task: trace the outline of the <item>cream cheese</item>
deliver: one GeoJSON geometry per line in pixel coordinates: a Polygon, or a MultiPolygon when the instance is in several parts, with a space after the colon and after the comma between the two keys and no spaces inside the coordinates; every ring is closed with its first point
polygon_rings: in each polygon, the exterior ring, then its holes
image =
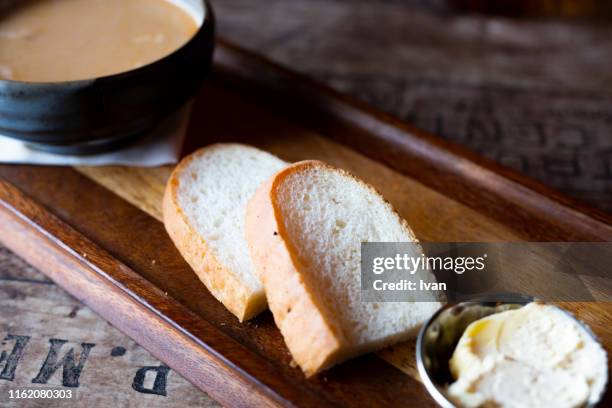
{"type": "Polygon", "coordinates": [[[492,406],[507,407],[579,407],[599,400],[604,390],[607,379],[607,356],[600,344],[572,317],[555,306],[532,303],[522,308],[494,314],[476,321],[469,325],[460,340],[450,361],[451,374],[458,380],[449,387],[448,394],[457,404],[467,407],[492,406]]]}

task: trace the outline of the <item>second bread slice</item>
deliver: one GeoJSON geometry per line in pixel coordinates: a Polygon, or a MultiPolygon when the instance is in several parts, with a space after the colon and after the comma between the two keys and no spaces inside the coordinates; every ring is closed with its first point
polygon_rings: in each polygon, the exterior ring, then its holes
{"type": "Polygon", "coordinates": [[[386,302],[370,303],[361,301],[360,272],[360,247],[362,242],[405,242],[417,240],[406,223],[373,188],[344,171],[321,162],[307,161],[294,164],[279,172],[260,188],[247,206],[247,239],[255,266],[266,291],[269,307],[294,359],[308,377],[326,368],[356,355],[369,352],[416,335],[419,326],[441,305],[437,302],[386,302]]]}
{"type": "Polygon", "coordinates": [[[263,289],[255,274],[244,233],[246,204],[262,182],[288,164],[268,153],[249,146],[238,144],[216,144],[201,149],[182,160],[173,172],[167,184],[163,202],[163,217],[165,226],[176,247],[211,293],[242,321],[251,318],[266,308],[266,301],[263,289]]]}

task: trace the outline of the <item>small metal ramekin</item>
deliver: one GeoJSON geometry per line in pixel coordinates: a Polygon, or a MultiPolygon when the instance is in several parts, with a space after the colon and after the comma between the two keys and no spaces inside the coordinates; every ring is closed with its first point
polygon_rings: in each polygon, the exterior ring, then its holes
{"type": "Polygon", "coordinates": [[[448,384],[454,381],[450,373],[449,361],[460,338],[469,324],[486,316],[506,310],[519,308],[533,301],[532,297],[517,295],[504,295],[481,297],[458,303],[445,305],[432,316],[421,328],[416,345],[416,357],[419,374],[427,390],[436,402],[443,408],[455,408],[455,406],[448,398],[445,390],[448,384]]]}
{"type": "MultiPolygon", "coordinates": [[[[427,390],[436,402],[443,408],[456,408],[455,404],[446,396],[446,388],[454,380],[450,374],[449,361],[460,338],[469,324],[484,317],[507,310],[520,308],[536,300],[531,296],[509,294],[511,295],[493,295],[474,298],[470,300],[454,304],[447,304],[435,313],[421,328],[416,345],[416,359],[419,374],[427,390]]],[[[583,327],[592,338],[599,342],[598,338],[587,325],[565,310],[559,308],[583,327]]],[[[587,408],[596,407],[597,402],[588,404],[587,408]]]]}

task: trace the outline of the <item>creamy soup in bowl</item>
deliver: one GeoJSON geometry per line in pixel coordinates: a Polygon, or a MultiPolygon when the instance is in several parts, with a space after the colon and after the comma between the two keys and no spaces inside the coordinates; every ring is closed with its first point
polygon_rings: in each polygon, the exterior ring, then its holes
{"type": "Polygon", "coordinates": [[[190,40],[198,30],[199,24],[195,17],[184,4],[188,3],[165,0],[28,0],[17,2],[0,15],[0,79],[30,82],[53,82],[78,80],[110,75],[134,69],[158,60],[178,49],[190,40]]]}

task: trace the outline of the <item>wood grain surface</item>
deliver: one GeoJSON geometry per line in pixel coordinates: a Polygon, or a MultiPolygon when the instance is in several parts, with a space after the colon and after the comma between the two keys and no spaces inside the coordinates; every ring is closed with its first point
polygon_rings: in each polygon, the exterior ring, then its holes
{"type": "MultiPolygon", "coordinates": [[[[161,193],[170,169],[90,168],[44,168],[28,166],[0,166],[1,222],[9,227],[0,230],[0,240],[173,368],[225,405],[288,405],[317,406],[339,405],[400,406],[408,400],[421,407],[434,405],[415,375],[413,341],[378,354],[351,360],[306,382],[300,370],[295,368],[269,313],[242,325],[211,296],[175,250],[158,219],[161,193]]],[[[604,214],[582,208],[539,185],[534,185],[517,175],[503,172],[493,165],[368,108],[327,91],[226,44],[220,45],[212,80],[206,83],[196,101],[189,130],[187,151],[214,141],[238,141],[254,144],[291,161],[310,157],[325,160],[350,170],[373,184],[390,200],[413,227],[418,238],[429,241],[586,240],[612,240],[612,227],[604,214]],[[280,84],[293,95],[285,98],[272,84],[280,84]]],[[[609,350],[609,303],[566,305],[595,329],[609,350]]]]}
{"type": "MultiPolygon", "coordinates": [[[[17,362],[13,376],[3,375],[0,384],[0,405],[4,407],[40,407],[57,406],[118,407],[138,406],[157,407],[179,406],[218,407],[218,403],[162,363],[148,352],[77,299],[68,295],[62,288],[4,248],[0,248],[0,329],[2,333],[2,350],[10,355],[18,342],[24,342],[23,353],[17,362]],[[81,360],[83,343],[93,345],[85,361],[76,386],[66,387],[61,367],[49,376],[46,384],[33,384],[32,380],[38,376],[50,351],[53,340],[64,342],[59,349],[59,359],[73,351],[76,364],[81,360]],[[25,387],[52,387],[56,389],[72,390],[77,395],[76,399],[61,402],[49,400],[27,401],[7,399],[8,391],[25,387]],[[159,374],[158,387],[154,386],[159,374]]],[[[2,228],[9,227],[2,223],[2,228]]]]}
{"type": "MultiPolygon", "coordinates": [[[[428,2],[399,2],[391,0],[348,1],[336,0],[259,0],[213,0],[221,34],[252,49],[434,133],[608,211],[612,209],[612,158],[610,151],[612,88],[606,62],[612,54],[609,24],[594,25],[561,21],[528,21],[430,12],[428,2]]],[[[30,386],[48,352],[49,338],[73,340],[63,347],[74,346],[77,351],[81,342],[95,343],[82,376],[80,396],[88,406],[173,406],[179,397],[182,406],[213,404],[204,394],[195,392],[173,369],[168,376],[168,396],[143,394],[130,387],[136,371],[145,366],[158,366],[162,363],[92,313],[88,307],[67,295],[29,268],[9,253],[0,265],[3,314],[0,323],[6,333],[33,335],[13,381],[0,381],[0,393],[12,386],[30,386]],[[128,350],[123,357],[110,357],[109,350],[118,345],[128,350]]],[[[75,202],[64,209],[54,194],[67,191],[65,183],[76,182],[83,189],[91,188],[97,201],[111,198],[102,190],[84,182],[69,170],[21,168],[2,170],[63,220],[71,220],[78,211],[82,194],[78,188],[69,188],[75,202]],[[33,186],[30,181],[48,170],[52,174],[33,186]]],[[[130,191],[122,193],[153,216],[158,205],[154,193],[170,169],[146,171],[113,168],[90,176],[121,192],[130,184],[147,184],[150,188],[141,197],[130,191]]],[[[490,222],[509,230],[499,234],[510,239],[575,239],[571,230],[558,230],[554,224],[542,225],[536,215],[536,228],[524,228],[534,220],[508,220],[493,211],[490,222]]],[[[570,305],[580,318],[586,318],[599,334],[610,326],[610,305],[570,305]]],[[[446,199],[444,188],[452,180],[436,185],[436,180],[410,180],[413,191],[430,199],[437,194],[446,199]]],[[[452,225],[453,220],[436,208],[425,208],[408,196],[403,206],[417,218],[434,213],[452,225]]],[[[401,361],[400,368],[414,375],[413,361],[405,346],[384,351],[390,361],[401,361]]],[[[103,247],[131,259],[130,243],[114,243],[112,233],[100,233],[103,247]]],[[[478,193],[452,199],[457,207],[473,208],[478,215],[483,210],[478,193]]],[[[88,224],[80,217],[79,231],[96,231],[107,228],[88,224]]],[[[139,212],[129,211],[123,215],[148,228],[139,212]]],[[[441,226],[430,232],[425,224],[418,233],[433,236],[445,232],[441,226]]],[[[329,125],[318,123],[318,130],[339,137],[329,125]]],[[[150,258],[140,265],[147,271],[158,262],[150,258]]],[[[62,384],[60,371],[52,377],[48,384],[62,384]]],[[[93,206],[103,214],[111,210],[107,205],[93,206]]],[[[493,224],[482,235],[500,233],[493,224]]],[[[9,351],[15,341],[8,341],[2,350],[9,351]]],[[[111,215],[102,217],[109,225],[115,220],[111,215]]],[[[196,134],[194,148],[204,136],[196,134]]],[[[508,208],[511,215],[525,210],[508,208]]],[[[412,167],[411,174],[420,173],[419,166],[412,167]]],[[[85,199],[83,206],[92,206],[92,199],[85,199]]],[[[322,136],[311,129],[314,140],[322,136]]],[[[147,387],[152,387],[151,376],[147,376],[147,387]]],[[[50,406],[42,401],[33,406],[50,406]]]]}
{"type": "Polygon", "coordinates": [[[221,33],[231,40],[405,120],[538,180],[567,194],[606,211],[612,211],[612,120],[612,79],[608,62],[612,57],[612,27],[609,22],[560,19],[517,19],[454,13],[436,7],[449,1],[343,0],[262,0],[255,5],[251,0],[213,0],[221,33]]]}

